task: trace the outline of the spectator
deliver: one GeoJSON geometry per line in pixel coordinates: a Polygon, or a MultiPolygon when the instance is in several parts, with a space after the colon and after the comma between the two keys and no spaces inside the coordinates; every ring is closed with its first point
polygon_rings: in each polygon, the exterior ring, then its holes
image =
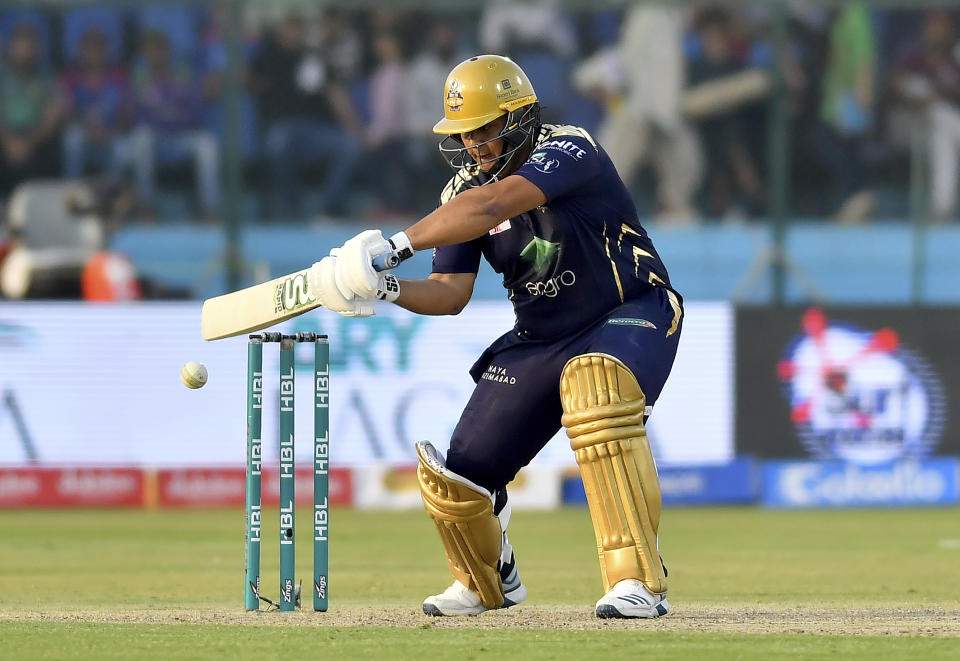
{"type": "Polygon", "coordinates": [[[64,174],[68,178],[83,177],[88,166],[92,165],[114,177],[119,177],[127,164],[129,145],[127,137],[133,121],[133,111],[129,83],[124,72],[109,61],[107,37],[98,28],[84,32],[78,45],[76,66],[66,72],[63,78],[63,87],[68,124],[63,137],[64,174]]]}
{"type": "Polygon", "coordinates": [[[414,173],[410,179],[414,184],[418,208],[429,208],[437,203],[436,191],[441,189],[450,176],[450,170],[440,157],[437,150],[438,140],[432,130],[438,113],[442,108],[442,101],[436,93],[437,81],[444,81],[450,70],[465,57],[457,51],[458,33],[452,21],[440,19],[434,22],[427,32],[427,38],[422,41],[422,47],[407,66],[404,88],[404,104],[407,136],[408,162],[414,173]]]}
{"type": "Polygon", "coordinates": [[[505,54],[529,50],[550,52],[562,58],[569,58],[577,53],[577,36],[569,19],[553,0],[501,0],[486,4],[480,20],[479,30],[479,42],[484,52],[505,54]]]}
{"type": "MultiPolygon", "coordinates": [[[[204,100],[211,102],[218,102],[224,90],[224,81],[228,58],[228,50],[225,37],[227,18],[227,6],[220,1],[210,6],[206,21],[202,25],[199,42],[198,53],[198,69],[201,76],[201,87],[204,100]]],[[[242,50],[247,51],[247,35],[244,34],[242,50]]]]}
{"type": "Polygon", "coordinates": [[[133,88],[138,126],[132,136],[132,158],[140,194],[146,204],[152,205],[155,199],[156,165],[180,165],[193,159],[202,214],[208,219],[214,218],[219,210],[220,195],[219,180],[219,146],[213,134],[203,128],[202,97],[198,82],[189,68],[173,61],[168,39],[162,32],[152,31],[144,36],[141,52],[142,60],[134,71],[133,88]]]}
{"type": "Polygon", "coordinates": [[[867,188],[864,148],[872,128],[875,91],[874,71],[876,55],[874,34],[870,17],[862,2],[852,2],[837,11],[830,31],[828,57],[823,79],[820,113],[820,125],[817,132],[817,143],[829,181],[828,188],[832,194],[830,209],[836,209],[835,218],[852,223],[861,220],[869,214],[873,205],[873,196],[867,188]]]}
{"type": "Polygon", "coordinates": [[[956,209],[958,178],[960,174],[960,62],[956,30],[950,14],[945,10],[935,10],[927,14],[922,26],[918,49],[907,54],[895,67],[894,87],[899,97],[926,119],[925,125],[930,171],[930,213],[935,220],[943,220],[953,217],[956,209]]]}
{"type": "Polygon", "coordinates": [[[320,16],[317,34],[318,45],[322,48],[334,77],[342,81],[348,81],[356,78],[362,74],[361,67],[363,63],[363,44],[358,33],[352,26],[347,16],[341,11],[329,9],[320,16]]]}
{"type": "MultiPolygon", "coordinates": [[[[745,139],[744,118],[737,107],[720,110],[705,117],[697,124],[705,161],[704,183],[706,196],[706,212],[709,218],[721,218],[731,215],[741,215],[745,211],[752,213],[759,212],[763,201],[763,190],[758,171],[745,139]],[[747,208],[740,210],[736,209],[738,200],[747,208]]],[[[729,17],[723,9],[703,11],[697,22],[697,33],[702,51],[701,57],[691,59],[688,68],[688,80],[691,86],[710,81],[717,81],[746,70],[734,53],[735,44],[729,17]]]]}
{"type": "Polygon", "coordinates": [[[379,213],[410,212],[412,206],[409,176],[403,162],[397,163],[396,155],[406,155],[405,109],[404,104],[404,68],[400,44],[396,36],[388,31],[374,36],[373,45],[377,63],[370,80],[371,120],[366,133],[367,158],[373,164],[368,170],[376,174],[384,207],[379,213]],[[394,166],[382,167],[382,164],[392,162],[394,166]]]}
{"type": "MultiPolygon", "coordinates": [[[[227,39],[231,9],[229,0],[219,0],[210,4],[200,23],[198,44],[196,51],[197,68],[202,79],[203,97],[208,100],[219,100],[225,90],[225,79],[229,56],[227,39]]],[[[246,73],[244,66],[256,53],[259,47],[259,29],[250,23],[244,9],[239,17],[241,66],[245,77],[246,73]]]]}
{"type": "Polygon", "coordinates": [[[681,9],[660,5],[641,5],[630,10],[625,18],[618,43],[591,56],[574,70],[573,81],[579,91],[604,99],[607,111],[598,132],[598,140],[605,148],[625,183],[632,189],[641,164],[650,161],[657,176],[657,215],[665,219],[689,221],[697,217],[691,200],[701,178],[702,158],[693,132],[681,117],[680,102],[685,78],[682,44],[684,15],[681,9]]]}
{"type": "MultiPolygon", "coordinates": [[[[200,77],[204,106],[204,123],[216,135],[218,142],[222,147],[224,160],[230,157],[226,152],[228,136],[228,124],[226,94],[229,89],[227,84],[228,46],[226,39],[229,17],[229,2],[218,2],[210,5],[207,19],[202,25],[198,57],[197,73],[200,77]]],[[[250,94],[245,90],[240,93],[240,112],[241,142],[230,145],[246,159],[253,157],[259,148],[258,122],[255,108],[250,94]]],[[[241,27],[240,64],[240,81],[247,77],[246,66],[258,48],[258,34],[249,26],[244,23],[241,27]]]]}
{"type": "Polygon", "coordinates": [[[362,135],[362,122],[354,109],[344,83],[336,77],[317,44],[307,44],[305,27],[297,16],[289,16],[281,22],[254,62],[252,68],[254,86],[266,126],[265,151],[271,179],[271,212],[276,217],[285,217],[302,203],[298,167],[311,163],[323,163],[326,171],[316,208],[303,209],[304,214],[335,213],[344,208],[346,194],[360,154],[358,135],[362,135]]]}
{"type": "Polygon", "coordinates": [[[62,102],[53,77],[41,69],[40,62],[39,39],[33,26],[23,24],[14,29],[9,40],[6,64],[0,71],[0,194],[8,193],[17,184],[27,179],[51,175],[56,170],[57,154],[56,134],[62,121],[62,102]]]}

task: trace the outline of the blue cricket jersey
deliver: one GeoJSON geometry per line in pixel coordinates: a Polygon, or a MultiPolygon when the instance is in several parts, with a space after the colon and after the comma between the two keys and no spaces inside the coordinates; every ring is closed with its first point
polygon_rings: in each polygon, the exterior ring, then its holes
{"type": "MultiPolygon", "coordinates": [[[[503,221],[484,236],[468,242],[434,249],[433,264],[434,273],[477,273],[481,254],[502,277],[516,314],[516,325],[508,341],[548,341],[571,335],[599,321],[613,309],[649,291],[651,287],[663,287],[673,291],[668,273],[640,222],[632,199],[609,157],[584,129],[573,126],[544,124],[527,161],[514,174],[524,177],[542,191],[548,200],[543,206],[503,221]]],[[[441,196],[441,205],[471,186],[483,182],[488,175],[481,172],[470,175],[457,175],[449,181],[441,196]]]]}

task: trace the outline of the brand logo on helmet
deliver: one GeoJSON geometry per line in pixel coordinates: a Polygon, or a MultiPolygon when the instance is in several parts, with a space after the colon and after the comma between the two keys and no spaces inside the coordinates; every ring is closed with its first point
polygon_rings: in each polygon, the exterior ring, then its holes
{"type": "Polygon", "coordinates": [[[449,82],[449,88],[446,97],[446,103],[451,111],[459,111],[463,104],[463,96],[461,90],[462,85],[460,81],[456,79],[451,79],[449,82]]]}
{"type": "Polygon", "coordinates": [[[503,79],[501,82],[501,88],[505,90],[506,90],[511,88],[511,84],[509,80],[510,79],[503,79]]]}

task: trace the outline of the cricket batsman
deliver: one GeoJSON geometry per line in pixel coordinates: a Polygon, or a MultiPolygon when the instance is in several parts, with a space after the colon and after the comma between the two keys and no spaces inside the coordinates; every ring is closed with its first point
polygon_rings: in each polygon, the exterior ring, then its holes
{"type": "Polygon", "coordinates": [[[444,136],[439,149],[455,173],[441,194],[439,207],[403,232],[385,239],[379,230],[365,230],[310,268],[309,287],[324,306],[348,316],[372,315],[376,301],[385,300],[425,315],[457,315],[470,300],[481,257],[500,273],[517,318],[515,326],[488,346],[469,372],[477,385],[453,433],[446,459],[428,442],[417,443],[419,482],[425,507],[438,528],[454,581],[444,592],[424,599],[423,612],[436,616],[472,615],[521,603],[527,595],[507,533],[511,509],[506,486],[562,426],[566,429],[583,480],[595,533],[604,593],[595,606],[599,618],[654,618],[668,613],[666,571],[657,549],[662,491],[644,427],[674,362],[683,321],[683,302],[640,221],[633,200],[603,148],[581,127],[541,123],[539,103],[532,83],[518,65],[506,57],[483,54],[460,63],[449,73],[442,92],[444,115],[433,131],[444,136]],[[433,248],[433,270],[427,279],[405,280],[373,269],[372,258],[389,251],[401,258],[433,248]]]}

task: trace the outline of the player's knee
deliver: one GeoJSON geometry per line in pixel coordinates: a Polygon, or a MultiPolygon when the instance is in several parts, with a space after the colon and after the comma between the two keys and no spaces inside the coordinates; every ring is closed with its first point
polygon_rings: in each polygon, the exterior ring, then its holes
{"type": "Polygon", "coordinates": [[[569,430],[573,427],[610,418],[606,424],[617,427],[620,416],[643,416],[646,406],[646,397],[634,373],[619,359],[603,353],[588,353],[573,357],[566,364],[561,372],[560,393],[564,413],[561,424],[569,430]]]}
{"type": "Polygon", "coordinates": [[[492,457],[460,449],[452,445],[447,455],[447,466],[450,470],[484,488],[491,492],[503,488],[513,475],[506,475],[503,468],[495,463],[492,457]]]}

